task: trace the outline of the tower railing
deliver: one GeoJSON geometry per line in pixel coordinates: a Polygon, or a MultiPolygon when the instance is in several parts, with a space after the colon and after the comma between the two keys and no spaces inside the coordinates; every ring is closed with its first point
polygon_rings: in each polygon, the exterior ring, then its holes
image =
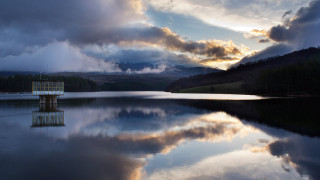
{"type": "Polygon", "coordinates": [[[32,94],[35,95],[39,96],[40,102],[40,104],[57,104],[57,96],[64,95],[64,83],[63,81],[45,80],[38,80],[36,81],[32,81],[32,94]]]}
{"type": "Polygon", "coordinates": [[[37,81],[32,81],[32,94],[35,95],[63,95],[64,93],[64,82],[62,81],[57,81],[39,80],[37,81]]]}

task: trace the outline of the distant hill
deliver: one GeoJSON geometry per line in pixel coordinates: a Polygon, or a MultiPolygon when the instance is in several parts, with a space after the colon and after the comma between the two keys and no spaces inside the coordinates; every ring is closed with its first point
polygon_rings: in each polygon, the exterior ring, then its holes
{"type": "MultiPolygon", "coordinates": [[[[119,64],[119,68],[124,72],[114,73],[92,72],[83,73],[85,72],[71,72],[49,73],[42,73],[42,77],[46,76],[54,78],[65,78],[69,80],[78,77],[83,80],[90,82],[88,87],[84,82],[79,83],[86,85],[80,87],[78,82],[75,87],[66,88],[66,90],[73,91],[145,91],[163,91],[171,83],[179,78],[186,77],[193,75],[220,72],[220,70],[211,68],[201,67],[173,66],[160,67],[157,65],[146,63],[126,63],[124,64],[119,64]],[[159,69],[162,68],[158,73],[145,73],[147,72],[159,69]],[[130,73],[126,72],[130,69],[130,73]]],[[[0,72],[0,87],[0,91],[14,92],[21,91],[29,91],[30,89],[28,84],[32,83],[30,79],[38,78],[40,74],[39,72],[0,72]],[[12,81],[14,77],[15,81],[12,81]]],[[[66,84],[73,85],[73,83],[68,81],[66,84]]]]}
{"type": "Polygon", "coordinates": [[[147,74],[151,74],[163,76],[168,76],[185,77],[194,75],[212,73],[219,72],[222,70],[206,67],[194,67],[179,65],[170,65],[154,64],[142,62],[138,63],[119,63],[118,65],[122,72],[110,73],[100,73],[98,74],[111,75],[126,75],[147,74]]]}
{"type": "Polygon", "coordinates": [[[166,90],[172,92],[187,92],[226,93],[239,93],[262,94],[309,94],[320,93],[317,89],[320,85],[320,48],[309,48],[284,55],[261,60],[256,62],[251,62],[228,70],[223,72],[215,73],[210,73],[203,75],[198,75],[180,79],[170,84],[166,90]],[[304,88],[306,89],[301,89],[300,87],[304,88]]]}
{"type": "Polygon", "coordinates": [[[117,73],[110,73],[92,72],[88,73],[76,72],[72,72],[54,73],[50,75],[69,76],[75,76],[80,77],[94,81],[97,83],[102,91],[164,91],[168,85],[174,81],[179,79],[183,77],[187,77],[193,75],[220,72],[222,70],[212,69],[214,68],[200,67],[174,66],[165,67],[164,71],[157,73],[134,73],[135,72],[139,72],[146,68],[155,69],[159,67],[156,65],[145,63],[127,63],[123,64],[119,64],[119,66],[123,72],[117,73]],[[131,73],[125,73],[129,68],[133,72],[131,73]]]}
{"type": "MultiPolygon", "coordinates": [[[[16,75],[12,76],[9,76],[5,77],[5,76],[0,77],[0,92],[30,92],[32,91],[32,87],[31,85],[33,80],[38,80],[40,79],[38,75],[16,75]]],[[[65,87],[64,85],[64,89],[66,92],[70,92],[95,91],[99,90],[98,86],[94,81],[86,79],[80,77],[70,76],[67,77],[63,76],[53,76],[43,75],[41,80],[60,80],[64,81],[65,87]]]]}
{"type": "MultiPolygon", "coordinates": [[[[51,75],[70,76],[75,76],[80,77],[94,81],[97,83],[102,91],[164,91],[169,84],[176,80],[183,77],[187,77],[191,75],[211,73],[220,72],[220,70],[210,68],[200,67],[171,66],[173,67],[166,67],[165,71],[158,73],[148,73],[138,74],[130,73],[132,74],[124,73],[112,73],[114,74],[106,73],[70,73],[66,72],[62,73],[55,73],[51,75]]],[[[128,68],[133,71],[140,71],[145,68],[158,68],[150,64],[143,64],[121,64],[124,71],[128,68]]]]}

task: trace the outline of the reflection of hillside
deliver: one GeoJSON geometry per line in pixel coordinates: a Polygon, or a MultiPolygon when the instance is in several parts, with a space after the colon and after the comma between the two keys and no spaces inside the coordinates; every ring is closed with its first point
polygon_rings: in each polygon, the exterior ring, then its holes
{"type": "Polygon", "coordinates": [[[40,105],[39,111],[33,111],[32,114],[32,123],[31,127],[54,127],[65,126],[64,121],[64,111],[60,110],[59,111],[55,105],[46,106],[44,105],[40,105]]]}
{"type": "Polygon", "coordinates": [[[253,121],[275,127],[279,127],[287,130],[313,136],[320,136],[320,121],[318,121],[319,116],[319,112],[318,108],[320,104],[320,101],[316,98],[290,98],[288,99],[273,99],[254,101],[203,101],[193,100],[183,101],[179,101],[180,104],[193,107],[200,109],[206,109],[212,111],[224,111],[232,115],[248,121],[253,121]]]}

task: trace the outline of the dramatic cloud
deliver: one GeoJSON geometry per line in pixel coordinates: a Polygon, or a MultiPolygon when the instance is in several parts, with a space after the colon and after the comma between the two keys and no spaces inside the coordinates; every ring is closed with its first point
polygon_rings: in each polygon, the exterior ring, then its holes
{"type": "Polygon", "coordinates": [[[266,43],[271,41],[268,39],[261,39],[257,41],[260,43],[266,43]]]}
{"type": "MultiPolygon", "coordinates": [[[[99,71],[114,72],[118,71],[114,64],[110,62],[110,58],[106,53],[101,57],[91,56],[96,52],[90,52],[87,47],[90,46],[97,46],[116,45],[121,48],[144,49],[152,47],[170,53],[174,53],[177,57],[182,55],[189,58],[175,58],[175,60],[182,59],[190,61],[194,61],[199,64],[198,60],[211,58],[242,57],[244,52],[231,41],[210,40],[194,41],[183,38],[166,27],[160,28],[152,25],[147,22],[147,18],[144,12],[146,8],[142,1],[128,0],[95,0],[88,2],[84,0],[68,0],[64,1],[32,0],[27,2],[20,0],[5,0],[0,7],[0,61],[3,63],[2,70],[20,70],[14,67],[18,62],[28,66],[25,70],[32,70],[37,71],[44,68],[40,64],[46,64],[50,67],[50,71],[99,71]],[[51,44],[63,44],[68,41],[68,45],[63,45],[69,50],[71,54],[77,51],[78,56],[71,56],[64,58],[51,54],[65,54],[66,52],[57,52],[56,48],[51,48],[51,44]],[[77,64],[77,66],[68,70],[69,64],[77,64]],[[64,64],[58,67],[58,62],[64,64]],[[39,51],[44,53],[40,57],[39,51]],[[49,61],[39,59],[52,59],[49,61]],[[108,62],[101,62],[102,59],[108,62]],[[50,56],[52,58],[44,58],[50,56]],[[107,67],[108,64],[112,66],[107,67]]],[[[157,73],[164,69],[147,69],[135,73],[153,72],[157,73]]]]}
{"type": "Polygon", "coordinates": [[[27,2],[22,0],[6,0],[1,3],[0,10],[0,30],[1,34],[0,39],[6,41],[10,40],[19,42],[28,45],[37,44],[44,44],[54,40],[68,40],[72,42],[93,42],[102,34],[117,27],[122,27],[131,23],[143,21],[145,17],[143,15],[143,7],[140,1],[128,0],[94,0],[89,2],[85,0],[60,0],[56,1],[40,0],[32,0],[27,2]]]}
{"type": "Polygon", "coordinates": [[[161,73],[165,71],[167,66],[165,65],[161,65],[154,67],[155,68],[146,67],[140,70],[131,70],[130,68],[125,71],[126,73],[131,74],[144,74],[157,73],[161,73]]]}
{"type": "Polygon", "coordinates": [[[176,54],[172,52],[161,49],[155,48],[147,48],[143,49],[135,48],[128,48],[130,49],[113,46],[109,46],[101,50],[99,45],[85,50],[85,52],[91,56],[96,57],[102,59],[111,60],[118,63],[138,63],[136,64],[143,63],[161,64],[165,64],[169,65],[174,64],[178,62],[183,65],[197,65],[196,62],[192,61],[187,55],[181,54],[176,54]]]}
{"type": "Polygon", "coordinates": [[[17,0],[6,0],[1,2],[0,11],[0,54],[1,70],[47,71],[51,72],[60,71],[93,71],[118,72],[119,70],[114,63],[101,61],[102,58],[96,58],[90,57],[82,52],[80,44],[93,43],[100,43],[96,40],[102,35],[112,29],[128,26],[133,23],[144,22],[143,7],[141,1],[127,0],[94,0],[89,2],[85,0],[66,0],[62,1],[34,0],[29,1],[17,0]]]}
{"type": "Polygon", "coordinates": [[[227,28],[236,31],[242,31],[249,32],[253,29],[268,29],[276,24],[281,21],[281,17],[285,12],[287,8],[294,9],[297,7],[305,5],[309,0],[281,0],[283,1],[266,0],[262,2],[261,0],[247,0],[243,1],[233,0],[224,1],[216,0],[212,1],[204,0],[206,1],[188,0],[164,0],[160,1],[156,0],[145,0],[148,4],[157,10],[160,11],[172,13],[181,14],[188,16],[192,16],[208,24],[216,26],[221,27],[227,28]]]}
{"type": "Polygon", "coordinates": [[[233,0],[225,1],[167,0],[162,1],[148,0],[93,0],[89,2],[85,0],[32,0],[28,1],[18,0],[3,0],[0,7],[0,60],[2,64],[0,70],[20,70],[24,64],[25,70],[39,71],[39,69],[49,69],[44,67],[49,66],[51,72],[62,71],[91,71],[114,72],[119,71],[115,62],[121,62],[122,57],[116,55],[111,46],[117,46],[118,52],[128,50],[135,51],[141,58],[131,58],[131,62],[141,61],[156,61],[157,68],[147,68],[140,71],[128,70],[127,73],[158,73],[163,71],[168,62],[176,64],[202,65],[224,69],[237,62],[243,57],[251,53],[247,47],[239,43],[235,45],[232,40],[227,39],[223,41],[216,38],[210,38],[202,40],[185,38],[180,31],[174,31],[168,27],[158,27],[148,19],[147,9],[151,8],[156,12],[162,12],[187,16],[192,16],[196,19],[211,25],[247,33],[247,37],[257,39],[255,43],[266,43],[260,45],[265,47],[269,41],[266,36],[275,41],[287,43],[296,49],[307,46],[318,44],[319,38],[310,37],[318,37],[315,29],[319,29],[319,13],[317,12],[319,1],[312,2],[308,8],[301,8],[293,19],[288,20],[292,12],[296,11],[298,7],[304,6],[309,0],[279,1],[267,0],[263,2],[256,0],[237,1],[233,0]],[[149,56],[157,51],[164,54],[156,57],[149,56]],[[282,25],[274,26],[282,20],[286,20],[282,25]],[[270,34],[266,33],[265,29],[271,29],[270,34]]]}
{"type": "Polygon", "coordinates": [[[142,27],[137,27],[121,29],[114,30],[102,35],[91,43],[95,42],[98,43],[105,43],[109,44],[112,43],[117,44],[121,46],[133,46],[144,45],[160,47],[164,48],[171,51],[177,51],[184,52],[211,57],[216,57],[221,58],[230,55],[243,55],[239,48],[234,45],[232,41],[227,42],[218,40],[189,41],[184,40],[177,34],[173,32],[168,28],[160,28],[152,26],[144,26],[142,27]]]}
{"type": "Polygon", "coordinates": [[[292,12],[292,10],[288,10],[290,11],[286,11],[283,15],[282,18],[285,18],[286,16],[291,14],[292,12]]]}
{"type": "Polygon", "coordinates": [[[200,60],[201,64],[211,67],[217,68],[219,69],[226,70],[231,66],[239,62],[239,59],[236,57],[226,57],[222,58],[212,58],[200,60]]]}
{"type": "Polygon", "coordinates": [[[90,57],[82,53],[80,49],[71,45],[67,42],[54,42],[42,47],[35,50],[31,53],[24,53],[18,56],[8,56],[0,59],[1,65],[0,70],[5,71],[25,71],[48,72],[67,71],[71,72],[84,71],[119,72],[121,72],[118,66],[114,63],[101,60],[90,57]]]}
{"type": "MultiPolygon", "coordinates": [[[[319,34],[320,26],[320,0],[310,2],[309,7],[303,7],[299,9],[295,15],[290,19],[285,20],[283,24],[272,27],[268,32],[263,35],[273,41],[279,43],[272,46],[250,57],[245,58],[240,62],[243,63],[258,60],[264,58],[285,54],[295,50],[299,50],[310,47],[315,47],[320,45],[320,38],[319,34]]],[[[283,18],[290,14],[290,11],[284,13],[283,18]]],[[[267,39],[263,39],[264,42],[267,39]]],[[[253,32],[258,32],[257,30],[253,32]]]]}
{"type": "Polygon", "coordinates": [[[289,44],[298,49],[304,48],[312,46],[316,46],[320,45],[320,38],[319,34],[320,24],[320,0],[310,2],[309,7],[304,7],[300,9],[292,19],[282,25],[277,25],[279,26],[272,27],[269,33],[269,37],[273,40],[279,42],[284,42],[289,44]]]}

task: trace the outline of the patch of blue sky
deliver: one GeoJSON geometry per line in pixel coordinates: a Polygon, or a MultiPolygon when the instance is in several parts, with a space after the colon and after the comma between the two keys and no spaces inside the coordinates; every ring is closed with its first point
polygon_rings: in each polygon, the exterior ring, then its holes
{"type": "Polygon", "coordinates": [[[187,40],[195,40],[193,41],[202,40],[214,39],[226,41],[232,40],[237,46],[242,44],[248,47],[252,50],[261,50],[271,45],[270,43],[257,43],[258,39],[245,38],[243,32],[238,32],[224,28],[211,25],[205,23],[195,17],[178,14],[163,12],[158,11],[151,7],[150,6],[146,12],[149,19],[150,23],[156,26],[161,27],[167,27],[182,37],[187,40]]]}

